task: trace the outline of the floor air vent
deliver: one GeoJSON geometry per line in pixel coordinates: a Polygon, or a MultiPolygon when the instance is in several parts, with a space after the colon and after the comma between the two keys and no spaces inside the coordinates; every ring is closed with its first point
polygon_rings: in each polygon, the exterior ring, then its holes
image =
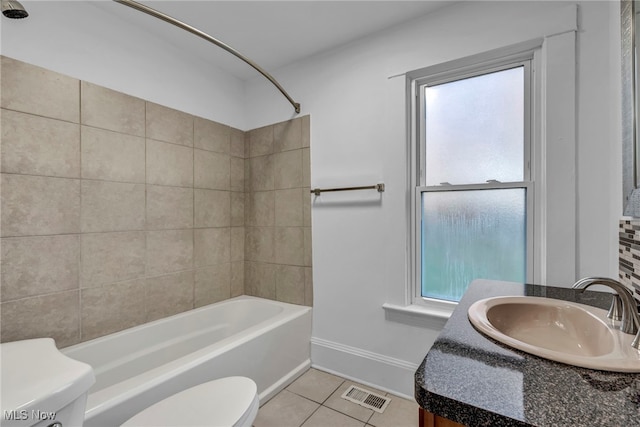
{"type": "Polygon", "coordinates": [[[353,385],[351,385],[342,395],[341,397],[352,402],[380,413],[383,413],[391,399],[368,391],[353,385]]]}

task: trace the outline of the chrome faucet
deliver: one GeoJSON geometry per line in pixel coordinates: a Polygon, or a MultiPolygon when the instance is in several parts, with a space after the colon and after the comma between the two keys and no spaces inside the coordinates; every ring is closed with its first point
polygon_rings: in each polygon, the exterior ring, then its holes
{"type": "Polygon", "coordinates": [[[600,277],[590,277],[579,280],[571,287],[582,292],[589,287],[597,284],[606,286],[612,289],[617,293],[613,295],[612,304],[607,316],[612,319],[621,321],[619,329],[624,333],[629,334],[637,334],[631,345],[636,349],[640,349],[640,333],[638,333],[640,326],[640,313],[639,315],[636,301],[632,294],[626,286],[619,282],[613,279],[600,277]]]}

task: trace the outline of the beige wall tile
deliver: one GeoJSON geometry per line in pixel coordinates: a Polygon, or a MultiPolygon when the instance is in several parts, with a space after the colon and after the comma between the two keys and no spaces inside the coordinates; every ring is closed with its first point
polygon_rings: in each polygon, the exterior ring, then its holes
{"type": "Polygon", "coordinates": [[[146,279],[145,284],[147,321],[150,321],[180,313],[189,310],[193,308],[194,280],[194,271],[190,270],[157,277],[150,278],[146,279]]]}
{"type": "Polygon", "coordinates": [[[265,262],[273,262],[275,258],[274,255],[274,227],[245,227],[245,260],[265,262]]]}
{"type": "Polygon", "coordinates": [[[252,157],[268,155],[273,153],[274,138],[272,125],[264,127],[255,129],[247,132],[248,138],[248,157],[252,157]]]}
{"type": "Polygon", "coordinates": [[[245,232],[245,227],[231,227],[231,244],[230,253],[231,261],[243,261],[244,259],[245,232]]]}
{"type": "Polygon", "coordinates": [[[2,109],[1,126],[1,161],[2,172],[60,177],[80,178],[80,134],[79,125],[62,121],[2,109]]]}
{"type": "Polygon", "coordinates": [[[312,268],[308,267],[305,267],[305,306],[313,306],[313,279],[312,268]]]}
{"type": "Polygon", "coordinates": [[[200,149],[222,153],[226,154],[230,154],[231,131],[230,127],[213,121],[197,117],[196,116],[194,123],[194,146],[200,149]]]}
{"type": "Polygon", "coordinates": [[[80,118],[79,113],[79,101],[80,82],[76,79],[48,70],[3,56],[1,57],[2,76],[0,94],[0,104],[2,108],[20,111],[42,116],[78,123],[80,118]],[[48,102],[41,102],[44,98],[48,102]]]}
{"type": "Polygon", "coordinates": [[[274,247],[274,258],[276,263],[280,264],[295,265],[300,266],[304,265],[304,235],[302,227],[275,227],[274,247]]]}
{"type": "Polygon", "coordinates": [[[244,133],[244,143],[245,153],[244,158],[246,159],[250,157],[249,155],[250,147],[250,136],[248,131],[244,133]]]}
{"type": "Polygon", "coordinates": [[[275,286],[275,272],[276,266],[272,264],[257,262],[245,262],[245,292],[249,295],[276,300],[275,286]]]}
{"type": "Polygon", "coordinates": [[[141,99],[97,85],[82,81],[81,86],[81,114],[82,124],[127,134],[145,137],[145,102],[141,99]]]}
{"type": "Polygon", "coordinates": [[[82,209],[81,228],[83,232],[120,231],[145,230],[145,184],[116,183],[101,181],[93,181],[83,180],[81,185],[82,199],[82,209]]]}
{"type": "Polygon", "coordinates": [[[224,227],[229,227],[231,224],[231,193],[227,191],[223,191],[199,189],[195,189],[195,227],[201,228],[224,227]]]}
{"type": "Polygon", "coordinates": [[[303,198],[302,189],[298,188],[293,189],[283,190],[275,190],[275,226],[303,226],[303,198]]]}
{"type": "Polygon", "coordinates": [[[2,342],[7,342],[27,339],[49,337],[54,339],[58,348],[61,348],[78,343],[80,338],[79,324],[79,290],[69,291],[23,299],[2,303],[0,311],[0,336],[2,342]]]}
{"type": "Polygon", "coordinates": [[[231,298],[231,263],[225,263],[213,266],[195,270],[195,307],[199,307],[231,298]]]}
{"type": "Polygon", "coordinates": [[[230,143],[230,155],[236,157],[241,158],[245,158],[245,132],[237,129],[231,128],[230,135],[231,138],[230,143]]]}
{"type": "Polygon", "coordinates": [[[175,230],[153,231],[147,232],[147,275],[159,275],[193,268],[194,246],[193,229],[175,230]]]}
{"type": "Polygon", "coordinates": [[[81,340],[85,341],[139,325],[146,321],[145,308],[145,283],[143,279],[107,285],[89,289],[82,289],[81,294],[81,340]]]}
{"type": "Polygon", "coordinates": [[[77,233],[80,229],[80,180],[72,179],[42,177],[22,175],[2,174],[1,181],[2,194],[1,203],[1,222],[2,236],[15,236],[61,234],[77,233]]]}
{"type": "Polygon", "coordinates": [[[310,147],[310,117],[311,116],[308,115],[301,117],[302,125],[302,147],[310,147]]]}
{"type": "Polygon", "coordinates": [[[302,177],[303,175],[302,184],[305,187],[310,187],[311,183],[311,179],[310,172],[311,174],[310,165],[311,165],[310,160],[310,149],[305,147],[302,151],[302,177]]]}
{"type": "Polygon", "coordinates": [[[245,293],[244,286],[244,280],[245,264],[243,260],[238,262],[231,262],[231,275],[230,286],[231,298],[246,294],[245,293]]]}
{"type": "Polygon", "coordinates": [[[194,187],[210,189],[226,190],[230,190],[230,159],[229,155],[200,150],[195,150],[194,157],[194,187]]]}
{"type": "Polygon", "coordinates": [[[249,159],[245,162],[248,166],[248,173],[245,174],[245,178],[247,185],[247,190],[254,191],[268,191],[274,189],[274,161],[273,156],[262,156],[249,159]]]}
{"type": "Polygon", "coordinates": [[[234,157],[230,157],[230,189],[233,191],[244,191],[245,185],[245,161],[246,160],[234,157]]]}
{"type": "Polygon", "coordinates": [[[231,192],[230,194],[231,202],[231,226],[241,226],[245,225],[245,192],[231,192]]]}
{"type": "Polygon", "coordinates": [[[60,235],[60,236],[4,238],[0,242],[1,256],[1,271],[2,279],[0,301],[6,301],[79,288],[78,277],[80,253],[79,235],[60,235]]]}
{"type": "Polygon", "coordinates": [[[230,262],[230,227],[223,228],[194,229],[194,261],[195,267],[202,267],[226,263],[230,262]]]}
{"type": "Polygon", "coordinates": [[[246,225],[251,226],[273,226],[275,223],[275,199],[273,191],[262,191],[258,192],[248,193],[245,197],[245,217],[246,225]]]}
{"type": "Polygon", "coordinates": [[[251,187],[252,181],[251,183],[252,177],[252,163],[250,159],[245,159],[245,181],[244,179],[245,184],[244,191],[247,192],[252,191],[251,187]]]}
{"type": "Polygon", "coordinates": [[[303,227],[304,239],[304,262],[303,260],[305,266],[312,266],[312,234],[311,227],[303,227]]]}
{"type": "Polygon", "coordinates": [[[299,187],[303,187],[302,166],[302,150],[295,150],[279,153],[273,155],[274,187],[276,189],[283,189],[299,187]]]}
{"type": "Polygon", "coordinates": [[[146,226],[148,230],[192,228],[194,223],[194,190],[190,188],[159,186],[147,185],[146,192],[146,226]]]}
{"type": "Polygon", "coordinates": [[[82,178],[137,183],[145,183],[145,142],[144,138],[91,127],[82,126],[82,178]]]}
{"type": "Polygon", "coordinates": [[[186,146],[193,146],[194,136],[194,117],[186,113],[150,102],[146,102],[146,137],[151,139],[173,143],[186,146]]]}
{"type": "Polygon", "coordinates": [[[304,267],[299,267],[284,265],[280,265],[276,267],[276,275],[275,279],[276,289],[276,298],[278,301],[302,305],[305,303],[305,272],[304,267]]]}
{"type": "Polygon", "coordinates": [[[146,139],[146,179],[148,184],[165,185],[187,187],[193,187],[194,161],[194,154],[192,148],[164,142],[146,139]]]}
{"type": "Polygon", "coordinates": [[[146,237],[144,231],[136,231],[132,232],[89,233],[81,235],[81,283],[83,288],[94,287],[110,283],[140,278],[144,276],[146,263],[146,237]]]}
{"type": "Polygon", "coordinates": [[[279,152],[302,148],[302,121],[299,117],[295,119],[283,122],[273,125],[274,131],[274,152],[279,152]]]}
{"type": "Polygon", "coordinates": [[[302,188],[303,202],[302,206],[303,210],[303,226],[307,227],[311,227],[312,223],[311,213],[312,209],[312,201],[313,195],[310,191],[310,187],[302,188]]]}

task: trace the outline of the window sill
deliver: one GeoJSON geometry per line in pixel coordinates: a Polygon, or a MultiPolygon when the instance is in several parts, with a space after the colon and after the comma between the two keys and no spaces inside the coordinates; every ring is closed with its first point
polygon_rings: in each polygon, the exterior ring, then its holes
{"type": "Polygon", "coordinates": [[[429,307],[415,304],[403,306],[386,303],[382,307],[385,311],[385,317],[387,320],[414,326],[424,327],[432,329],[442,329],[453,312],[454,309],[429,307]]]}

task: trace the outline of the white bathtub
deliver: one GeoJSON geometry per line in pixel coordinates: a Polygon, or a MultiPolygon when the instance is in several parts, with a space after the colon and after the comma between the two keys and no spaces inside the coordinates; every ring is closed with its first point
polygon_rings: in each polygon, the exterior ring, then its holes
{"type": "Polygon", "coordinates": [[[66,348],[61,351],[70,357],[87,363],[93,367],[97,383],[90,389],[84,426],[115,427],[148,406],[177,392],[209,380],[234,375],[247,376],[256,382],[261,402],[268,399],[310,367],[311,308],[245,296],[241,296],[142,325],[66,348]]]}

